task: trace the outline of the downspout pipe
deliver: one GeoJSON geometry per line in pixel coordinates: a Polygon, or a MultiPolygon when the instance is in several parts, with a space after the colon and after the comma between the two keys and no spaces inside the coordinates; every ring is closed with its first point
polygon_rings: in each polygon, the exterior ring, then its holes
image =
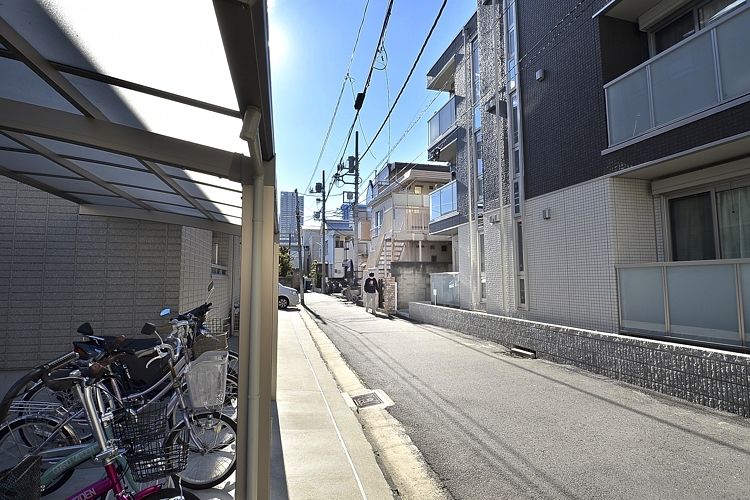
{"type": "Polygon", "coordinates": [[[250,172],[242,171],[243,195],[252,194],[252,227],[250,232],[244,225],[248,223],[247,196],[243,196],[243,226],[242,233],[243,237],[250,235],[250,259],[247,258],[247,238],[242,244],[240,292],[241,310],[247,311],[240,315],[240,379],[239,418],[237,450],[237,498],[250,499],[258,499],[260,460],[270,457],[259,457],[260,443],[259,429],[260,417],[261,318],[263,301],[262,261],[264,189],[265,173],[259,138],[259,129],[261,118],[261,111],[254,107],[248,107],[244,115],[240,137],[248,143],[251,163],[250,172]],[[249,331],[249,335],[245,335],[246,327],[249,331]],[[245,268],[249,264],[250,270],[245,268]]]}

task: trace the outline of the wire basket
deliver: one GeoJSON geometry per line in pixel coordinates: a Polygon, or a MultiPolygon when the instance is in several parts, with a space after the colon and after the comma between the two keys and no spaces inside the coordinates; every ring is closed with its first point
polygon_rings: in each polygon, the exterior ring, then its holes
{"type": "Polygon", "coordinates": [[[187,464],[189,437],[189,429],[182,429],[173,444],[168,446],[165,443],[169,434],[167,410],[167,404],[163,402],[156,402],[145,406],[136,411],[132,408],[122,408],[115,412],[113,424],[113,435],[124,444],[126,448],[125,456],[134,479],[140,482],[152,481],[184,470],[187,464]]]}
{"type": "Polygon", "coordinates": [[[194,340],[192,348],[192,359],[196,360],[203,354],[210,351],[228,351],[228,337],[226,333],[220,334],[201,334],[194,340]]]}
{"type": "Polygon", "coordinates": [[[225,318],[206,318],[203,322],[203,327],[208,328],[211,333],[218,334],[227,333],[231,328],[231,320],[230,316],[225,318]]]}
{"type": "Polygon", "coordinates": [[[196,408],[215,408],[224,406],[227,374],[228,353],[225,349],[216,351],[208,351],[202,354],[194,361],[190,363],[186,375],[189,394],[192,406],[196,408]]]}
{"type": "Polygon", "coordinates": [[[128,445],[145,441],[153,440],[150,438],[165,438],[168,426],[167,407],[165,402],[154,402],[138,409],[137,412],[134,407],[125,408],[121,408],[115,411],[113,425],[113,433],[115,438],[128,445]]]}
{"type": "Polygon", "coordinates": [[[11,469],[0,473],[0,500],[22,499],[27,500],[38,500],[40,497],[41,486],[40,485],[40,472],[41,456],[29,455],[24,458],[20,463],[11,469]]]}
{"type": "Polygon", "coordinates": [[[150,441],[132,445],[125,455],[126,460],[134,479],[139,482],[146,482],[153,481],[184,470],[187,464],[189,447],[189,429],[185,428],[181,430],[174,444],[168,446],[160,441],[150,441]]]}

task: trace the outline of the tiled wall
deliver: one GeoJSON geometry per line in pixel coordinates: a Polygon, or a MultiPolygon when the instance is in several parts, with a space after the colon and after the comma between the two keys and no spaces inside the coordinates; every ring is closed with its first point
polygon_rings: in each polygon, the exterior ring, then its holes
{"type": "Polygon", "coordinates": [[[71,340],[81,338],[75,331],[79,324],[89,321],[97,334],[137,334],[145,321],[159,322],[159,310],[165,305],[176,306],[180,295],[181,227],[135,220],[78,215],[78,205],[0,176],[0,325],[0,369],[29,368],[71,349],[71,340]]]}
{"type": "Polygon", "coordinates": [[[514,234],[508,207],[485,214],[485,243],[487,247],[487,312],[609,332],[618,330],[618,313],[615,265],[657,261],[657,229],[655,225],[654,203],[648,181],[622,178],[602,178],[527,200],[525,205],[524,226],[529,311],[516,308],[514,234]],[[500,214],[504,222],[489,223],[490,218],[500,214]],[[550,209],[550,219],[543,219],[542,211],[550,209]]]}
{"type": "Polygon", "coordinates": [[[750,417],[750,356],[664,342],[610,334],[492,315],[474,311],[462,311],[413,301],[408,309],[411,320],[428,323],[497,342],[508,347],[519,346],[535,351],[538,358],[574,366],[618,380],[710,407],[750,417]]]}
{"type": "Polygon", "coordinates": [[[185,311],[191,309],[203,303],[207,296],[207,286],[211,280],[210,265],[212,257],[212,235],[211,231],[196,228],[184,227],[182,231],[181,265],[180,280],[179,311],[185,311]]]}

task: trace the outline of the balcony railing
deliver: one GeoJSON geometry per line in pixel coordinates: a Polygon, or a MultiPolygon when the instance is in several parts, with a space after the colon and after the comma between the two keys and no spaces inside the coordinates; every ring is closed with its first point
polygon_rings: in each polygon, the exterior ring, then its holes
{"type": "Polygon", "coordinates": [[[456,97],[454,96],[428,121],[429,135],[429,144],[431,145],[454,125],[456,121],[456,97]]]}
{"type": "Polygon", "coordinates": [[[453,181],[449,183],[430,194],[430,222],[431,222],[447,214],[457,211],[457,181],[453,181]]]}
{"type": "Polygon", "coordinates": [[[433,304],[445,306],[460,307],[459,290],[459,273],[453,272],[447,273],[434,273],[430,274],[430,278],[431,300],[433,304]]]}
{"type": "Polygon", "coordinates": [[[736,346],[750,346],[750,259],[674,262],[619,266],[617,270],[617,280],[621,329],[627,331],[641,332],[712,343],[736,346]]]}
{"type": "Polygon", "coordinates": [[[609,144],[614,145],[635,137],[654,129],[729,101],[750,92],[750,66],[747,62],[750,43],[750,6],[728,15],[710,28],[704,30],[654,57],[620,77],[605,85],[609,144]]]}

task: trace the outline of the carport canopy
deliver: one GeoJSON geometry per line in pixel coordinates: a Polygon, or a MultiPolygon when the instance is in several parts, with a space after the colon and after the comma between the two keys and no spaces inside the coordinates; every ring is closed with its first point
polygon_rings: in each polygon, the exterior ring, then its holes
{"type": "Polygon", "coordinates": [[[236,498],[269,498],[270,423],[275,361],[275,296],[277,261],[274,254],[275,176],[266,0],[3,0],[0,4],[0,174],[79,204],[83,214],[133,218],[197,227],[242,236],[240,305],[249,312],[240,318],[240,364],[237,448],[236,498]]]}
{"type": "MultiPolygon", "coordinates": [[[[0,173],[79,204],[81,213],[143,219],[240,234],[242,181],[253,183],[249,172],[254,159],[271,165],[274,155],[265,2],[174,0],[120,2],[111,0],[7,0],[0,7],[0,173]],[[239,138],[245,109],[256,108],[261,114],[259,129],[260,159],[251,158],[247,142],[239,138]]],[[[265,184],[274,184],[273,168],[266,172],[265,184]]]]}

